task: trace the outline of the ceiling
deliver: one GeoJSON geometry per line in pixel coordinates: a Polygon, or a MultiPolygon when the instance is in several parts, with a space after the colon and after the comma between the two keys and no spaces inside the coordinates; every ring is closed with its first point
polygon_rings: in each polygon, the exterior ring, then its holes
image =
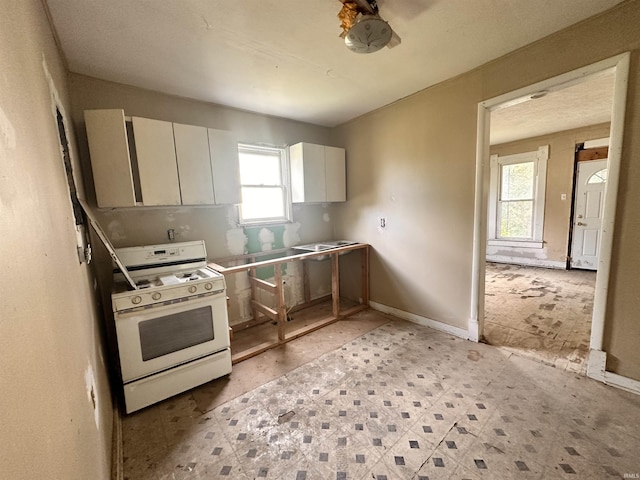
{"type": "Polygon", "coordinates": [[[605,73],[595,74],[585,78],[581,82],[564,88],[554,89],[545,93],[543,97],[522,102],[509,107],[496,110],[491,113],[490,130],[490,143],[494,145],[571,129],[610,122],[613,104],[614,85],[615,75],[613,70],[605,73]]]}
{"type": "Polygon", "coordinates": [[[70,70],[75,73],[264,114],[284,117],[325,126],[337,125],[476,67],[618,4],[620,0],[378,0],[380,13],[402,39],[401,45],[369,54],[357,54],[345,48],[337,15],[342,5],[339,0],[193,0],[171,1],[145,0],[45,0],[59,41],[70,70]]]}

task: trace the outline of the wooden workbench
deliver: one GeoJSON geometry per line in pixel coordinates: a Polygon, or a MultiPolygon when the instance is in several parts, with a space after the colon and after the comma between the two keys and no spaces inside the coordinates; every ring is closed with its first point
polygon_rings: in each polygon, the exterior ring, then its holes
{"type": "Polygon", "coordinates": [[[276,341],[269,341],[233,355],[232,362],[236,363],[256,355],[368,308],[369,302],[369,245],[360,243],[317,252],[291,254],[293,249],[274,250],[225,258],[207,265],[225,276],[244,272],[248,273],[251,287],[251,305],[253,316],[252,320],[233,327],[242,329],[260,325],[270,321],[276,323],[278,336],[276,341]],[[286,331],[287,311],[285,300],[281,265],[294,262],[302,262],[304,286],[304,303],[296,306],[292,311],[309,307],[319,303],[310,299],[307,261],[317,259],[319,257],[330,257],[331,265],[331,299],[332,309],[330,316],[316,319],[308,325],[292,331],[286,331]],[[340,289],[339,256],[353,250],[361,250],[361,304],[342,310],[340,303],[340,289]],[[256,272],[258,268],[274,266],[274,284],[257,278],[256,272]],[[259,302],[257,292],[262,289],[275,297],[274,308],[259,302]],[[280,254],[287,255],[280,258],[260,261],[261,256],[280,254]],[[226,264],[236,264],[232,266],[222,266],[226,264]]]}

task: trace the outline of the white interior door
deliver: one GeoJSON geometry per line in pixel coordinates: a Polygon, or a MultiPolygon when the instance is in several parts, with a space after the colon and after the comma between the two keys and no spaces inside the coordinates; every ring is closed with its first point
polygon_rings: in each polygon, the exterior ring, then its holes
{"type": "Polygon", "coordinates": [[[575,268],[597,270],[601,238],[601,231],[604,206],[604,193],[607,177],[607,159],[599,160],[578,162],[577,182],[574,203],[573,234],[571,253],[571,266],[575,268]]]}

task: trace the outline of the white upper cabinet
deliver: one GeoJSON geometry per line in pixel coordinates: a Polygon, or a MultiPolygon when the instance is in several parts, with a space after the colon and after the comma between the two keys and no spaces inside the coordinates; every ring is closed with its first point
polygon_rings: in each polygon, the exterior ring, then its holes
{"type": "Polygon", "coordinates": [[[310,203],[341,202],[346,201],[346,175],[345,150],[341,148],[305,143],[299,143],[289,147],[289,153],[291,169],[291,176],[292,202],[297,203],[310,203]]]}
{"type": "Polygon", "coordinates": [[[342,148],[327,146],[325,148],[325,166],[326,194],[327,202],[346,202],[346,173],[345,150],[342,148]]]}
{"type": "Polygon", "coordinates": [[[117,207],[191,205],[237,204],[241,201],[237,137],[232,132],[137,117],[126,118],[122,109],[108,110],[85,110],[85,120],[98,207],[110,208],[117,207]]]}
{"type": "Polygon", "coordinates": [[[178,168],[181,197],[183,205],[201,205],[214,204],[214,189],[211,166],[207,128],[173,123],[173,128],[175,143],[175,148],[178,168]]]}
{"type": "Polygon", "coordinates": [[[135,206],[136,202],[128,140],[125,121],[124,111],[120,109],[108,110],[88,110],[84,112],[85,123],[88,141],[97,202],[98,207],[128,207],[135,206]]]}
{"type": "Polygon", "coordinates": [[[133,128],[135,140],[135,147],[139,172],[142,197],[143,206],[181,205],[181,200],[172,123],[164,121],[132,117],[133,128]]]}
{"type": "Polygon", "coordinates": [[[241,193],[239,169],[238,146],[237,136],[232,132],[220,130],[208,129],[209,153],[213,178],[213,188],[215,195],[215,204],[237,204],[241,203],[241,193]]]}

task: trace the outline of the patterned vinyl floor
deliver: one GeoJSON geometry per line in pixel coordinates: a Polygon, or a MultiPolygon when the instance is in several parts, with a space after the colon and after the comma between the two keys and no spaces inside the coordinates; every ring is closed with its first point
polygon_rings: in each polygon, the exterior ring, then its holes
{"type": "Polygon", "coordinates": [[[215,408],[206,385],[123,418],[125,478],[130,480],[193,479],[270,479],[321,480],[364,479],[381,480],[472,479],[640,478],[640,398],[575,374],[530,360],[488,345],[471,343],[431,329],[388,317],[390,322],[282,376],[215,408]]]}

